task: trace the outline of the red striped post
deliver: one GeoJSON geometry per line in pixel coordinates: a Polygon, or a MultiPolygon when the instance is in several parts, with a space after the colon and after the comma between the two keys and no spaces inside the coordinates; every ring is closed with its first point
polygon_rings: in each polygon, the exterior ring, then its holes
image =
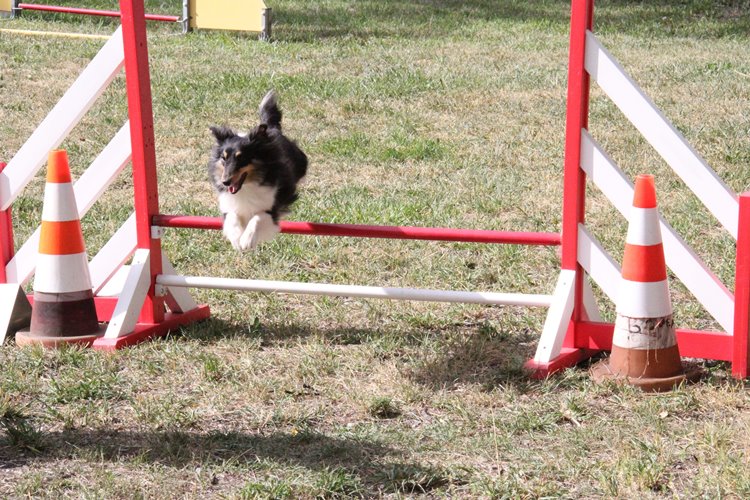
{"type": "MultiPolygon", "coordinates": [[[[0,283],[7,283],[6,267],[14,255],[14,241],[12,221],[12,210],[10,205],[6,210],[0,211],[0,283]]],[[[6,166],[6,163],[0,161],[0,172],[2,172],[6,166]]]]}
{"type": "Polygon", "coordinates": [[[137,232],[137,248],[150,250],[150,263],[151,283],[141,314],[141,321],[145,323],[161,323],[164,318],[163,299],[155,295],[155,277],[162,273],[162,264],[160,238],[152,238],[151,225],[152,217],[159,213],[152,103],[147,43],[143,1],[133,0],[120,0],[120,4],[125,60],[126,81],[131,135],[133,175],[137,232]]]}
{"type": "Polygon", "coordinates": [[[586,32],[593,27],[594,0],[572,0],[571,5],[571,17],[568,78],[564,165],[562,240],[562,269],[576,271],[576,277],[574,293],[574,305],[569,329],[563,342],[563,350],[557,361],[550,363],[549,372],[574,365],[589,356],[589,352],[575,345],[575,331],[578,324],[583,319],[583,288],[584,270],[578,263],[578,227],[585,222],[585,174],[580,167],[581,155],[582,130],[588,127],[590,78],[584,67],[586,47],[586,32]]]}
{"type": "Polygon", "coordinates": [[[750,375],[750,315],[748,309],[750,305],[750,191],[739,195],[739,209],[738,234],[736,250],[734,306],[734,321],[732,355],[732,375],[737,378],[744,379],[750,375]]]}

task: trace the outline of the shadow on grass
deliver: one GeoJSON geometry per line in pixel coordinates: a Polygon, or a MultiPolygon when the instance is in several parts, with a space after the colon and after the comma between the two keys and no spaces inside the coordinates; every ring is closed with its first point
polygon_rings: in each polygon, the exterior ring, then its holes
{"type": "MultiPolygon", "coordinates": [[[[569,24],[570,0],[551,0],[532,2],[485,0],[438,0],[405,2],[392,0],[366,0],[355,2],[283,2],[273,7],[276,21],[275,36],[284,41],[310,41],[318,39],[343,38],[365,39],[378,38],[440,38],[454,36],[471,36],[477,26],[487,22],[531,23],[566,31],[569,24]]],[[[640,35],[703,37],[715,38],[729,36],[747,37],[750,32],[750,17],[745,0],[726,0],[718,2],[708,2],[701,0],[668,0],[660,2],[647,2],[632,0],[614,0],[595,7],[595,26],[597,30],[640,35]]]]}
{"type": "Polygon", "coordinates": [[[433,390],[452,389],[464,384],[479,384],[487,391],[499,385],[514,384],[525,387],[532,383],[522,365],[533,356],[538,333],[526,327],[512,333],[497,330],[481,325],[434,327],[429,326],[404,329],[333,327],[319,328],[302,324],[262,324],[256,320],[246,326],[239,326],[214,317],[187,328],[175,336],[176,341],[194,341],[212,343],[228,339],[240,339],[255,342],[261,347],[297,344],[300,339],[320,338],[323,342],[333,345],[350,345],[369,344],[379,359],[404,358],[403,371],[409,378],[422,385],[433,390]]]}
{"type": "Polygon", "coordinates": [[[209,343],[230,339],[240,339],[258,343],[262,346],[270,346],[279,345],[299,339],[317,337],[325,338],[327,342],[341,345],[360,344],[370,341],[374,338],[383,334],[382,330],[345,327],[315,328],[313,326],[294,323],[261,323],[258,318],[251,319],[244,325],[226,321],[216,317],[211,317],[206,320],[188,326],[177,332],[172,333],[168,338],[172,338],[209,343]]]}
{"type": "Polygon", "coordinates": [[[519,333],[512,335],[496,334],[492,335],[482,331],[460,336],[451,340],[443,349],[417,363],[409,372],[409,376],[415,381],[433,390],[454,389],[465,384],[477,384],[488,391],[498,386],[511,384],[523,390],[534,384],[522,365],[533,356],[535,343],[538,338],[537,334],[527,328],[519,333]]]}
{"type": "Polygon", "coordinates": [[[445,486],[457,480],[449,474],[432,467],[398,461],[399,452],[378,442],[327,436],[319,433],[306,431],[294,435],[286,434],[257,435],[239,432],[213,432],[204,434],[186,431],[143,432],[78,429],[69,429],[57,432],[45,433],[36,449],[20,451],[18,447],[7,446],[0,440],[0,470],[26,466],[38,466],[44,462],[79,460],[85,461],[95,457],[96,462],[143,464],[154,464],[179,469],[231,464],[233,468],[245,468],[255,470],[278,470],[279,466],[301,467],[325,474],[342,471],[356,478],[367,488],[379,491],[404,492],[421,492],[445,486]]]}
{"type": "Polygon", "coordinates": [[[288,434],[257,435],[238,432],[210,432],[205,434],[183,430],[159,431],[111,431],[100,429],[67,429],[59,432],[45,433],[42,448],[25,459],[0,454],[0,460],[19,465],[28,460],[58,459],[64,456],[93,454],[106,461],[134,460],[180,468],[193,464],[231,462],[241,465],[255,464],[260,460],[266,459],[279,463],[298,465],[313,469],[349,465],[362,466],[387,455],[393,454],[393,450],[377,443],[330,437],[319,433],[304,431],[294,435],[288,434]]]}

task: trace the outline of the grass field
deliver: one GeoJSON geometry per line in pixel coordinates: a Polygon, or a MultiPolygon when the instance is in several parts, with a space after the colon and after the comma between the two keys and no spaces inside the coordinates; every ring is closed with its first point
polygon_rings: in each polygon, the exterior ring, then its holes
{"type": "MultiPolygon", "coordinates": [[[[533,355],[545,310],[196,291],[195,298],[212,306],[213,318],[164,338],[112,354],[69,348],[56,351],[0,346],[0,498],[540,498],[750,498],[750,398],[747,384],[730,378],[724,363],[702,362],[707,376],[698,384],[650,397],[628,387],[592,384],[584,365],[543,381],[530,381],[521,364],[533,355]]],[[[293,220],[537,231],[560,231],[569,7],[566,1],[423,0],[408,2],[377,0],[270,0],[275,19],[271,44],[237,33],[198,32],[182,36],[177,25],[148,25],[161,212],[218,216],[205,168],[212,123],[247,129],[255,123],[257,103],[268,88],[278,91],[287,133],[299,141],[312,162],[293,220]]],[[[693,0],[652,2],[601,0],[594,22],[600,39],[731,188],[740,193],[750,187],[750,2],[693,0]]],[[[251,254],[237,254],[218,232],[168,230],[162,246],[183,274],[450,289],[551,293],[559,267],[557,251],[547,248],[281,236],[251,254]]],[[[9,160],[100,47],[102,41],[0,34],[0,160],[9,160]]],[[[628,174],[655,173],[662,213],[731,289],[735,244],[596,86],[592,88],[590,131],[628,174]]],[[[127,111],[121,74],[64,143],[77,177],[123,124],[127,111]]],[[[124,174],[82,222],[89,253],[93,255],[132,211],[132,178],[124,174]]],[[[117,24],[108,19],[27,13],[0,28],[112,34],[117,24]]],[[[615,257],[621,254],[627,224],[592,185],[586,215],[592,230],[615,257]]],[[[40,174],[13,206],[17,239],[22,242],[39,223],[43,178],[40,174]]],[[[678,326],[719,328],[675,279],[670,285],[678,326]]],[[[148,0],[147,12],[179,14],[182,2],[148,0]]],[[[76,0],[52,3],[116,9],[116,2],[76,0]]],[[[597,291],[604,318],[613,319],[613,306],[597,291]]]]}

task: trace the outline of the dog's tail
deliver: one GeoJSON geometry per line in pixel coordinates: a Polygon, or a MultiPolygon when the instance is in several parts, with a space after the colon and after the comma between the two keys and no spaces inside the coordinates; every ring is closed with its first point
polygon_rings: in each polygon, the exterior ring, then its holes
{"type": "Polygon", "coordinates": [[[271,89],[262,100],[259,107],[260,119],[261,123],[265,123],[269,128],[281,130],[281,125],[282,113],[278,106],[275,92],[271,89]]]}

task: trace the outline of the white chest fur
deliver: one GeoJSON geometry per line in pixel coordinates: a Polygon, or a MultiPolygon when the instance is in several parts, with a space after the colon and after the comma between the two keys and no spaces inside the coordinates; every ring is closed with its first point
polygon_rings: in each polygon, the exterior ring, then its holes
{"type": "Polygon", "coordinates": [[[267,212],[272,208],[275,200],[276,187],[261,186],[255,183],[245,183],[238,193],[232,194],[225,192],[220,194],[218,198],[220,211],[225,214],[223,225],[223,233],[235,249],[242,251],[255,248],[258,244],[271,239],[279,232],[279,227],[267,212]]]}
{"type": "Polygon", "coordinates": [[[250,218],[256,214],[262,213],[272,208],[274,203],[277,188],[269,186],[262,186],[256,183],[250,182],[246,182],[236,194],[231,194],[227,192],[223,192],[218,196],[219,208],[222,213],[235,213],[245,225],[250,218]]]}

